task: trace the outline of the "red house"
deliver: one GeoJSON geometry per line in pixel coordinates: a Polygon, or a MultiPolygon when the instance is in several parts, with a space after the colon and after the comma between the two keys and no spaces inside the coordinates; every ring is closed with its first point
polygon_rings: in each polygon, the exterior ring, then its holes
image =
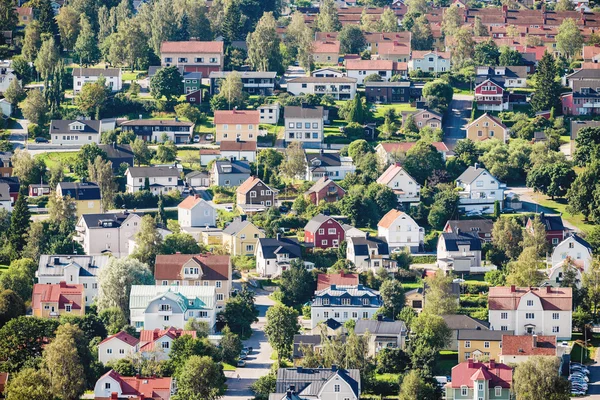
{"type": "MultiPolygon", "coordinates": [[[[553,247],[557,245],[565,239],[565,235],[566,231],[562,221],[562,217],[559,215],[545,215],[544,213],[540,213],[539,216],[541,222],[545,229],[546,233],[546,239],[553,247]]],[[[534,222],[532,218],[529,218],[526,225],[526,231],[530,234],[534,234],[533,222],[534,222]]]]}
{"type": "Polygon", "coordinates": [[[508,110],[509,101],[508,100],[508,94],[501,85],[491,79],[487,79],[475,87],[475,100],[477,104],[477,108],[480,110],[491,111],[501,111],[508,110]]]}
{"type": "Polygon", "coordinates": [[[319,179],[306,193],[305,191],[305,195],[309,200],[310,202],[316,205],[321,201],[330,202],[334,202],[339,200],[346,194],[345,190],[341,188],[338,184],[333,181],[326,176],[319,179]]]}
{"type": "Polygon", "coordinates": [[[312,218],[305,227],[305,243],[313,243],[315,247],[317,247],[325,249],[333,247],[338,247],[341,242],[345,240],[345,232],[341,224],[333,218],[327,215],[319,214],[312,218]]]}
{"type": "Polygon", "coordinates": [[[186,102],[193,104],[200,105],[202,101],[202,90],[198,90],[194,91],[187,94],[186,95],[186,102]]]}

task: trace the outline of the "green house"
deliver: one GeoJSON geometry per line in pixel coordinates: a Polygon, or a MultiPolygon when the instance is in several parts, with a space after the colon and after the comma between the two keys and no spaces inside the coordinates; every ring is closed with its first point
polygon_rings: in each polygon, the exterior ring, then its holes
{"type": "Polygon", "coordinates": [[[511,400],[511,391],[513,369],[505,364],[497,363],[492,359],[488,363],[478,362],[470,359],[459,364],[453,368],[451,373],[452,379],[445,387],[447,400],[511,400]]]}

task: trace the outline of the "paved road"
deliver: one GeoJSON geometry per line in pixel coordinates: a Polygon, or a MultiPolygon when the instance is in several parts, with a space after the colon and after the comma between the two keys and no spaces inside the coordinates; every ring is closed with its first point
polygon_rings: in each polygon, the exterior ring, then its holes
{"type": "Polygon", "coordinates": [[[27,129],[29,121],[25,119],[16,119],[16,125],[9,129],[9,141],[13,143],[15,148],[23,148],[27,139],[27,129]]]}
{"type": "Polygon", "coordinates": [[[469,95],[454,94],[453,99],[443,121],[444,141],[451,150],[453,149],[457,141],[466,137],[466,132],[464,129],[464,125],[470,120],[472,106],[473,96],[469,95]]]}
{"type": "Polygon", "coordinates": [[[582,397],[588,399],[600,399],[600,351],[597,350],[596,353],[595,362],[591,365],[588,366],[589,371],[590,371],[588,387],[588,396],[582,397]]]}
{"type": "MultiPolygon", "coordinates": [[[[236,371],[226,371],[225,374],[228,378],[227,383],[228,388],[223,399],[232,400],[245,400],[252,399],[254,395],[249,386],[260,377],[268,374],[273,362],[271,358],[272,349],[266,338],[263,330],[266,319],[265,317],[267,309],[275,303],[268,297],[268,293],[257,289],[256,301],[255,302],[259,310],[259,321],[252,325],[253,333],[251,338],[243,343],[247,346],[253,347],[253,352],[248,356],[245,368],[237,368],[236,371]]],[[[234,288],[239,285],[234,283],[234,288]]]]}

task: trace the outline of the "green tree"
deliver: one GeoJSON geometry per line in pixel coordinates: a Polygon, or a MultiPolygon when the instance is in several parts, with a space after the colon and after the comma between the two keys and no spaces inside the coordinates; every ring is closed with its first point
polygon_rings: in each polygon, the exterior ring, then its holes
{"type": "Polygon", "coordinates": [[[406,158],[403,165],[405,169],[415,180],[421,184],[425,183],[426,179],[432,175],[434,171],[440,170],[444,170],[445,165],[442,156],[433,145],[421,140],[416,143],[406,154],[406,158]]]}
{"type": "Polygon", "coordinates": [[[230,43],[241,38],[241,33],[242,22],[241,24],[242,14],[240,10],[239,0],[228,0],[225,5],[223,18],[221,30],[227,42],[230,43]]]}
{"type": "Polygon", "coordinates": [[[292,352],[292,348],[294,335],[298,333],[300,326],[298,323],[298,312],[291,307],[287,307],[281,304],[277,304],[268,309],[266,315],[266,323],[264,330],[271,345],[277,352],[278,363],[281,365],[281,361],[290,357],[292,352]]]}
{"type": "Polygon", "coordinates": [[[113,173],[112,162],[104,160],[102,156],[98,155],[94,160],[93,163],[88,161],[88,171],[89,179],[97,184],[100,190],[102,203],[102,211],[105,212],[113,207],[114,203],[114,198],[116,193],[117,187],[113,173]]]}
{"type": "Polygon", "coordinates": [[[111,258],[105,267],[101,269],[98,275],[98,291],[97,306],[99,311],[115,307],[120,309],[125,315],[129,315],[129,296],[132,285],[154,284],[154,280],[151,272],[148,266],[134,259],[126,258],[121,259],[111,258]]]}
{"type": "Polygon", "coordinates": [[[14,106],[15,106],[20,102],[25,99],[26,94],[21,85],[18,79],[13,79],[4,93],[5,98],[14,106]]]}
{"type": "Polygon", "coordinates": [[[345,54],[360,54],[367,46],[367,42],[365,37],[363,33],[359,27],[355,25],[347,25],[343,27],[339,33],[338,38],[340,42],[340,51],[345,54]]]}
{"type": "Polygon", "coordinates": [[[76,174],[82,179],[87,179],[89,176],[89,172],[88,170],[90,163],[94,163],[98,156],[105,160],[108,158],[106,152],[100,148],[96,143],[90,143],[82,146],[77,155],[73,169],[76,174]]]}
{"type": "Polygon", "coordinates": [[[333,32],[340,31],[342,28],[339,18],[337,8],[333,0],[322,0],[319,9],[315,22],[316,29],[321,32],[333,32]]]}
{"type": "Polygon", "coordinates": [[[389,8],[385,8],[384,12],[381,15],[380,21],[381,25],[381,32],[397,32],[399,29],[397,16],[393,10],[389,8]]]}
{"type": "Polygon", "coordinates": [[[230,297],[227,301],[222,315],[226,323],[233,332],[239,335],[243,338],[249,337],[252,331],[251,328],[251,324],[258,321],[258,316],[259,312],[254,303],[254,292],[250,291],[246,285],[244,285],[238,295],[230,297]]]}
{"type": "Polygon", "coordinates": [[[273,373],[269,373],[258,378],[258,380],[253,383],[250,388],[255,394],[257,399],[260,398],[268,398],[269,394],[275,393],[276,389],[276,375],[273,373]]]}
{"type": "MultiPolygon", "coordinates": [[[[403,377],[400,389],[399,400],[411,400],[415,399],[430,400],[435,400],[439,398],[434,384],[430,382],[426,382],[424,378],[421,376],[421,372],[417,369],[412,369],[403,377]]],[[[451,7],[448,9],[455,9],[455,7],[451,7]]]]}
{"type": "Polygon", "coordinates": [[[56,18],[61,39],[61,44],[67,49],[73,49],[80,31],[79,21],[80,22],[79,14],[70,6],[64,6],[66,7],[61,7],[59,13],[56,18]]]}
{"type": "Polygon", "coordinates": [[[523,60],[521,55],[518,51],[510,49],[508,46],[503,46],[500,50],[499,61],[499,65],[504,66],[516,66],[523,65],[523,60]]]}
{"type": "Polygon", "coordinates": [[[50,0],[40,0],[37,6],[37,20],[39,21],[41,32],[45,34],[50,37],[55,37],[59,34],[58,29],[55,19],[55,15],[50,0]]]}
{"type": "Polygon", "coordinates": [[[557,74],[555,61],[552,55],[546,51],[541,60],[539,61],[535,78],[535,90],[534,95],[531,101],[532,108],[536,111],[550,110],[552,107],[560,109],[561,105],[560,102],[561,84],[555,80],[557,74]]]}
{"type": "Polygon", "coordinates": [[[573,214],[582,213],[586,221],[595,208],[595,198],[594,196],[597,179],[600,173],[600,163],[595,161],[577,175],[568,191],[566,196],[568,203],[567,210],[573,214]]]}
{"type": "Polygon", "coordinates": [[[128,324],[127,318],[122,309],[118,307],[108,307],[99,312],[98,317],[106,327],[107,333],[109,335],[113,335],[119,332],[125,328],[128,324]]]}
{"type": "Polygon", "coordinates": [[[237,334],[233,333],[227,325],[222,331],[222,336],[220,344],[222,350],[223,360],[230,364],[235,364],[236,359],[238,358],[243,347],[242,342],[237,334]]]}
{"type": "Polygon", "coordinates": [[[559,0],[556,2],[555,9],[557,11],[574,11],[575,9],[575,4],[573,3],[569,0],[559,0]]]}
{"type": "Polygon", "coordinates": [[[425,291],[427,299],[425,303],[424,311],[432,315],[436,315],[455,314],[458,310],[458,302],[456,297],[452,290],[453,286],[453,277],[450,275],[446,275],[439,269],[434,276],[426,278],[425,283],[425,291]]]}
{"type": "Polygon", "coordinates": [[[185,254],[196,254],[200,253],[204,250],[198,243],[194,237],[189,234],[185,233],[174,233],[166,236],[163,242],[160,250],[160,254],[174,254],[178,253],[185,254]]]}
{"type": "Polygon", "coordinates": [[[17,26],[18,22],[18,15],[15,8],[13,4],[10,0],[0,0],[0,24],[5,30],[12,31],[17,26]]]}
{"type": "Polygon", "coordinates": [[[577,132],[577,136],[575,140],[576,146],[574,157],[575,162],[580,166],[585,166],[600,155],[600,127],[586,127],[581,129],[577,132]]]}
{"type": "Polygon", "coordinates": [[[178,387],[177,395],[172,396],[174,400],[215,400],[219,398],[224,394],[226,378],[225,378],[222,365],[214,361],[208,356],[199,356],[195,355],[190,357],[185,363],[177,377],[178,387]]]}
{"type": "Polygon", "coordinates": [[[47,119],[48,107],[43,95],[41,91],[35,90],[31,90],[27,92],[27,96],[21,106],[21,110],[24,117],[32,123],[39,125],[43,125],[47,119]]]}
{"type": "Polygon", "coordinates": [[[433,43],[433,37],[430,25],[425,15],[422,15],[414,20],[414,23],[411,29],[411,44],[413,49],[418,50],[431,50],[433,43]]]}
{"type": "Polygon", "coordinates": [[[172,163],[176,161],[177,155],[177,148],[172,141],[169,140],[164,143],[159,144],[156,154],[156,158],[159,162],[164,163],[172,163]]]}
{"type": "Polygon", "coordinates": [[[312,274],[304,268],[303,261],[295,260],[290,263],[290,267],[284,271],[281,276],[281,284],[282,302],[287,305],[295,307],[296,306],[301,305],[310,300],[316,288],[312,274]]]}
{"type": "MultiPolygon", "coordinates": [[[[473,30],[474,36],[488,36],[489,34],[488,28],[482,23],[481,17],[477,16],[476,16],[474,20],[473,30]]],[[[499,65],[503,65],[505,64],[501,64],[499,65]]]]}
{"type": "Polygon", "coordinates": [[[591,265],[587,272],[584,273],[582,277],[582,288],[584,289],[586,304],[592,314],[593,319],[597,318],[600,308],[600,264],[596,259],[591,265]]]}
{"type": "Polygon", "coordinates": [[[527,176],[527,186],[532,187],[536,191],[544,193],[552,198],[565,196],[572,183],[576,178],[576,174],[568,162],[562,162],[564,163],[544,164],[539,164],[531,170],[527,176]]]}
{"type": "MultiPolygon", "coordinates": [[[[0,327],[4,326],[7,322],[14,318],[25,315],[26,311],[25,303],[21,297],[14,291],[9,289],[4,289],[0,294],[0,327]]],[[[0,286],[4,283],[0,278],[0,286]]]]}
{"type": "Polygon", "coordinates": [[[16,200],[11,217],[11,223],[8,234],[11,246],[18,252],[21,252],[26,243],[28,230],[31,222],[30,220],[31,216],[27,203],[26,196],[22,191],[16,200]]]}
{"type": "Polygon", "coordinates": [[[49,216],[49,221],[59,226],[62,224],[68,224],[65,226],[74,226],[76,222],[75,218],[76,218],[77,205],[74,199],[68,195],[66,196],[59,196],[54,193],[50,195],[47,207],[49,216]]]}
{"type": "Polygon", "coordinates": [[[48,390],[50,386],[50,378],[46,370],[40,370],[30,367],[28,367],[21,370],[15,374],[11,374],[11,379],[8,380],[5,390],[5,395],[7,400],[53,400],[54,398],[53,394],[48,390]]]}
{"type": "Polygon", "coordinates": [[[491,39],[486,42],[479,43],[475,45],[474,57],[474,61],[479,65],[483,65],[490,66],[498,65],[500,54],[498,47],[494,41],[491,39]]]}
{"type": "Polygon", "coordinates": [[[75,104],[84,115],[92,117],[96,119],[100,119],[100,113],[106,102],[110,91],[110,89],[105,86],[105,78],[101,76],[96,82],[85,83],[80,92],[75,99],[75,104]]]}
{"type": "Polygon", "coordinates": [[[154,218],[150,215],[145,215],[142,217],[140,229],[134,236],[136,248],[131,256],[132,257],[149,266],[150,266],[153,271],[156,256],[158,253],[162,245],[162,237],[158,231],[156,225],[154,218]]]}
{"type": "Polygon", "coordinates": [[[536,254],[540,257],[545,257],[550,249],[549,245],[546,239],[546,230],[544,224],[542,224],[540,216],[536,215],[532,220],[531,231],[528,230],[523,236],[523,240],[522,245],[523,249],[530,247],[534,247],[536,254]]]}
{"type": "Polygon", "coordinates": [[[454,65],[459,68],[466,65],[473,56],[475,43],[473,37],[471,30],[468,27],[464,26],[458,29],[454,35],[454,39],[455,43],[451,50],[452,56],[452,61],[454,65]]]}
{"type": "Polygon", "coordinates": [[[36,60],[38,52],[42,43],[41,38],[41,32],[40,25],[38,21],[32,21],[25,29],[25,36],[23,42],[22,50],[21,54],[27,62],[33,62],[36,60]]]}
{"type": "Polygon", "coordinates": [[[169,103],[174,97],[180,96],[183,92],[183,79],[177,67],[175,65],[170,67],[166,67],[159,69],[151,79],[150,85],[151,87],[151,95],[158,100],[164,96],[169,103]]]}
{"type": "Polygon", "coordinates": [[[559,359],[555,357],[532,356],[525,362],[519,364],[514,371],[514,377],[513,390],[519,400],[533,400],[542,398],[552,400],[566,400],[570,399],[570,384],[565,378],[556,373],[560,363],[559,359]]]}
{"type": "Polygon", "coordinates": [[[306,160],[304,151],[301,142],[294,141],[288,145],[285,151],[285,158],[283,163],[280,168],[281,173],[288,178],[295,179],[301,176],[304,176],[306,165],[306,160]]]}
{"type": "Polygon", "coordinates": [[[516,261],[511,261],[507,266],[508,273],[506,279],[506,283],[509,285],[514,285],[524,287],[530,286],[534,287],[539,285],[544,279],[544,275],[540,270],[544,267],[544,263],[540,260],[536,247],[526,247],[516,261]]]}
{"type": "Polygon", "coordinates": [[[449,106],[453,96],[453,88],[447,83],[439,79],[428,82],[424,85],[422,93],[423,96],[431,108],[443,114],[449,106]]]}
{"type": "Polygon", "coordinates": [[[85,66],[92,65],[98,61],[100,56],[100,52],[98,48],[98,42],[94,30],[90,21],[85,15],[81,15],[79,22],[79,33],[74,47],[75,55],[75,59],[85,66]]]}
{"type": "Polygon", "coordinates": [[[358,92],[352,101],[350,106],[346,117],[346,121],[351,122],[362,124],[366,121],[366,112],[361,98],[358,92]]]}
{"type": "Polygon", "coordinates": [[[10,372],[16,372],[22,369],[26,365],[30,365],[36,359],[41,357],[44,344],[47,340],[51,340],[55,335],[54,333],[59,324],[57,320],[43,319],[42,318],[21,316],[10,320],[0,330],[0,334],[3,339],[0,343],[0,365],[3,371],[10,372]]]}
{"type": "Polygon", "coordinates": [[[422,312],[411,323],[410,328],[412,336],[407,346],[407,352],[411,358],[412,365],[419,366],[420,369],[430,374],[433,372],[437,359],[439,350],[446,348],[450,341],[451,335],[451,331],[446,324],[442,317],[422,312]]]}
{"type": "Polygon", "coordinates": [[[584,42],[584,39],[575,20],[571,18],[565,18],[558,28],[558,33],[555,38],[557,47],[567,58],[572,58],[580,53],[584,42]]]}
{"type": "Polygon", "coordinates": [[[147,143],[143,140],[139,138],[136,138],[131,145],[134,156],[135,161],[138,166],[143,165],[148,165],[151,160],[153,156],[152,151],[148,147],[147,143]]]}
{"type": "Polygon", "coordinates": [[[521,252],[521,244],[523,237],[522,229],[514,218],[500,218],[493,224],[492,235],[492,241],[493,245],[504,253],[508,259],[516,259],[521,252]]]}
{"type": "Polygon", "coordinates": [[[276,31],[277,25],[276,21],[272,13],[265,13],[259,21],[254,31],[248,35],[247,41],[248,45],[248,59],[253,68],[259,71],[282,71],[282,56],[280,50],[280,41],[279,36],[276,31]]]}
{"type": "Polygon", "coordinates": [[[404,289],[399,281],[394,279],[388,279],[383,282],[380,288],[380,292],[383,303],[383,308],[382,313],[387,317],[395,319],[402,309],[404,307],[405,301],[404,289]]]}
{"type": "Polygon", "coordinates": [[[441,27],[442,31],[445,36],[453,36],[463,24],[463,17],[461,13],[459,13],[459,7],[448,7],[443,14],[442,23],[441,27]]]}

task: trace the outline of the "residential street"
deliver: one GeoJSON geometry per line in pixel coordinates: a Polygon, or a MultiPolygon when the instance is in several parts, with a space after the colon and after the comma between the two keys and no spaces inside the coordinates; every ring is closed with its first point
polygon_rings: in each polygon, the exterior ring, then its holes
{"type": "Polygon", "coordinates": [[[456,144],[457,141],[466,137],[466,133],[463,126],[468,123],[471,115],[473,96],[471,95],[454,94],[453,99],[443,121],[444,141],[450,150],[452,150],[456,144]]]}
{"type": "Polygon", "coordinates": [[[9,141],[13,143],[15,148],[23,148],[27,139],[27,127],[30,121],[23,119],[18,119],[15,126],[8,130],[9,132],[9,141]]]}

